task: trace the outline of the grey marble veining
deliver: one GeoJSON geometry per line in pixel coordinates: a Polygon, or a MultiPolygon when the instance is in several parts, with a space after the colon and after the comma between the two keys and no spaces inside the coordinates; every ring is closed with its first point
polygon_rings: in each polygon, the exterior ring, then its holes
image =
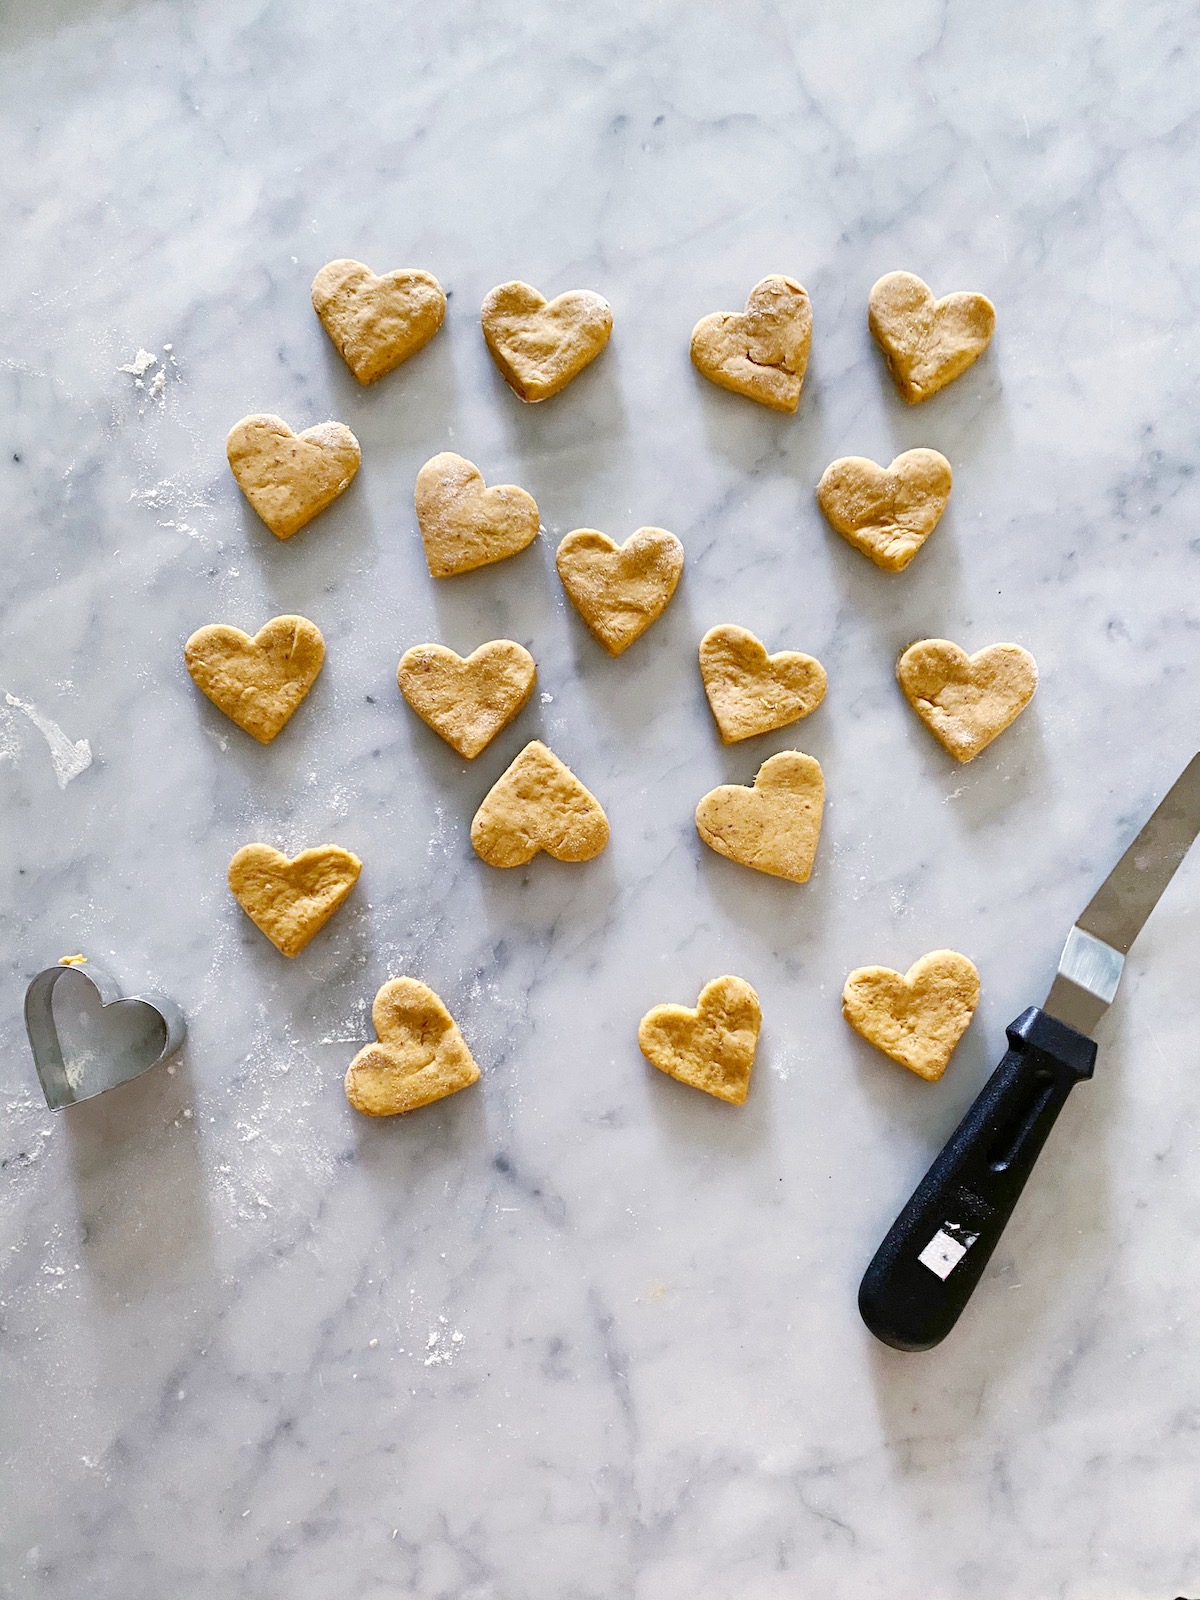
{"type": "Polygon", "coordinates": [[[0,10],[0,493],[6,568],[0,596],[0,1072],[0,1595],[347,1600],[793,1600],[796,1596],[1104,1600],[1200,1593],[1200,1320],[1195,1011],[1200,863],[1186,865],[1132,954],[1092,1085],[1076,1094],[971,1309],[950,1342],[921,1358],[876,1347],[856,1318],[856,1283],[885,1226],[1002,1051],[1004,1024],[1044,993],[1063,932],[1198,740],[1200,115],[1195,9],[1171,3],[731,5],[325,5],[316,0],[47,0],[0,10]],[[41,1109],[19,1017],[27,976],[75,949],[180,999],[191,1033],[178,1064],[58,1118],[41,1109]],[[379,983],[405,970],[433,984],[454,1011],[484,1071],[479,1087],[397,1124],[364,1124],[339,1087],[379,983]],[[847,970],[949,944],[973,956],[983,975],[982,1007],[941,1085],[925,1086],[848,1034],[837,1000],[847,970]],[[794,742],[822,760],[830,796],[815,874],[804,889],[752,874],[705,851],[689,820],[698,795],[794,742]],[[1030,647],[1043,680],[1031,710],[973,766],[956,768],[906,709],[892,678],[897,651],[923,634],[1030,647]],[[328,667],[282,738],[260,749],[199,698],[182,668],[183,639],[214,619],[252,628],[284,609],[312,616],[327,636],[328,667]],[[493,778],[539,733],[604,801],[613,843],[593,864],[491,872],[469,850],[469,818],[493,778]],[[798,415],[783,419],[702,382],[686,360],[690,326],[773,270],[797,275],[814,300],[813,358],[798,415]],[[446,329],[408,367],[360,392],[309,309],[312,273],[339,255],[433,270],[452,294],[446,329]],[[949,513],[905,575],[880,574],[823,526],[812,491],[829,459],[936,446],[956,471],[949,513]],[[944,394],[911,411],[896,398],[866,331],[866,291],[894,267],[992,296],[1000,319],[990,353],[944,394]],[[510,277],[602,291],[616,312],[611,348],[559,398],[523,408],[494,372],[476,322],[484,292],[510,277]],[[285,546],[246,510],[223,462],[228,426],[255,409],[354,428],[365,465],[343,500],[285,546]],[[393,678],[403,648],[434,637],[462,650],[506,634],[536,654],[540,696],[476,763],[465,764],[405,710],[393,678]],[[560,534],[582,524],[622,537],[645,522],[675,530],[688,550],[682,588],[659,625],[611,662],[565,604],[551,561],[560,534]],[[410,496],[419,464],[447,447],[535,493],[546,534],[518,559],[435,586],[425,571],[410,496]],[[737,1113],[653,1074],[636,1051],[637,1018],[728,970],[756,984],[766,1019],[750,1102],[737,1113]],[[727,620],[823,660],[829,696],[798,729],[724,750],[713,732],[693,658],[702,631],[727,620]],[[286,963],[239,914],[223,883],[232,850],[255,837],[292,849],[333,839],[366,862],[356,895],[300,959],[286,963]],[[142,384],[121,370],[142,346],[158,357],[142,384]]]}

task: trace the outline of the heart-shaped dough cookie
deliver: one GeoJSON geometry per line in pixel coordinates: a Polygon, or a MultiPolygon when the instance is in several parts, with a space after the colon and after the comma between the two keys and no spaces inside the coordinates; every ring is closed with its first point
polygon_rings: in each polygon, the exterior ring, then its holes
{"type": "Polygon", "coordinates": [[[230,889],[246,914],[286,957],[298,955],[350,894],[361,872],[362,862],[352,853],[334,844],[310,849],[291,859],[266,844],[254,843],[241,847],[230,861],[228,880],[230,889]]]}
{"type": "Polygon", "coordinates": [[[231,625],[211,624],[196,631],[185,644],[185,660],[190,676],[205,695],[236,724],[263,744],[273,741],[306,696],[321,670],[325,653],[323,637],[315,624],[300,616],[286,615],[273,618],[253,638],[231,625]]]}
{"type": "Polygon", "coordinates": [[[430,574],[441,579],[503,560],[525,549],[539,533],[539,510],[532,496],[516,485],[499,485],[488,488],[476,465],[453,452],[443,452],[427,461],[416,478],[414,501],[430,574]]]}
{"type": "Polygon", "coordinates": [[[461,1033],[444,1003],[429,987],[407,976],[388,981],[378,992],[372,1008],[372,1019],[378,1042],[365,1047],[353,1059],[345,1075],[345,1093],[351,1107],[368,1116],[388,1116],[408,1112],[462,1090],[479,1080],[480,1072],[461,1033]]]}
{"type": "Polygon", "coordinates": [[[824,782],[821,767],[813,756],[786,750],[769,758],[761,767],[752,787],[730,784],[719,786],[700,799],[694,816],[701,839],[716,852],[749,867],[802,884],[809,879],[819,837],[824,804],[824,782]]]}
{"type": "Polygon", "coordinates": [[[430,341],[444,322],[447,298],[435,276],[417,269],[400,269],[379,277],[361,262],[345,259],[328,263],[317,273],[311,288],[312,304],[332,341],[360,384],[369,385],[401,364],[430,341]]]}
{"type": "Polygon", "coordinates": [[[331,421],[319,424],[297,435],[280,417],[259,413],[242,419],[230,432],[227,439],[228,460],[238,485],[257,514],[280,540],[289,538],[336,499],[348,486],[358,471],[362,456],[357,439],[347,426],[331,421]]]}
{"type": "Polygon", "coordinates": [[[653,527],[642,527],[620,546],[602,532],[581,528],[568,533],[557,548],[556,565],[564,590],[597,640],[612,657],[619,655],[641,636],[665,610],[678,584],[684,564],[684,547],[672,533],[653,527]]]}
{"type": "Polygon", "coordinates": [[[465,659],[440,644],[424,644],[408,649],[398,665],[398,685],[405,699],[421,719],[466,759],[474,759],[498,733],[513,720],[528,701],[536,683],[536,665],[533,656],[522,645],[505,639],[482,644],[465,659]]]}
{"type": "Polygon", "coordinates": [[[759,639],[747,629],[728,624],[709,629],[699,645],[699,662],[704,688],[723,743],[729,744],[786,726],[810,714],[822,702],[827,686],[826,672],[817,659],[799,652],[783,651],[770,656],[759,639]]]}
{"type": "Polygon", "coordinates": [[[985,351],[995,328],[995,306],[979,293],[956,292],[937,300],[922,279],[906,272],[893,272],[879,279],[870,290],[868,306],[869,329],[884,355],[900,395],[911,405],[928,398],[963,373],[985,351]]]}
{"type": "Polygon", "coordinates": [[[745,1104],[761,1023],[761,1007],[755,990],[741,978],[726,975],[708,982],[701,992],[695,1011],[675,1003],[656,1006],[642,1018],[638,1032],[639,1047],[651,1064],[681,1082],[735,1105],[745,1104]]]}
{"type": "Polygon", "coordinates": [[[523,865],[543,850],[559,861],[583,862],[599,854],[609,841],[609,824],[601,805],[559,758],[538,740],[526,746],[488,792],[478,810],[471,826],[471,842],[478,856],[489,865],[505,868],[523,865]]]}
{"type": "Polygon", "coordinates": [[[939,950],[923,955],[904,975],[883,966],[858,968],[847,977],[842,998],[843,1015],[853,1028],[870,1043],[925,1080],[936,1081],[942,1076],[955,1048],[969,1024],[979,1000],[980,982],[977,970],[969,958],[950,950],[939,950]]]}
{"type": "Polygon", "coordinates": [[[811,348],[812,322],[811,307],[805,288],[789,277],[772,274],[753,286],[742,313],[712,313],[697,322],[691,337],[691,358],[696,367],[715,384],[748,397],[772,409],[790,414],[796,412],[811,348]]]}
{"type": "Polygon", "coordinates": [[[955,643],[941,639],[926,639],[913,644],[898,658],[897,677],[907,700],[943,746],[960,762],[970,761],[1011,724],[1030,701],[1036,689],[1038,677],[1034,656],[1017,644],[1003,643],[987,647],[970,656],[955,643]]]}
{"type": "Polygon", "coordinates": [[[948,502],[952,485],[951,465],[938,451],[919,447],[898,455],[885,470],[866,457],[845,457],[828,465],[816,490],[821,511],[837,532],[881,569],[899,573],[910,563],[939,522],[948,502]]]}
{"type": "Polygon", "coordinates": [[[507,383],[524,402],[536,403],[557,394],[603,350],[610,337],[613,319],[610,305],[599,295],[590,291],[569,291],[548,302],[535,288],[518,280],[495,287],[486,297],[481,308],[481,325],[488,349],[507,383]]]}

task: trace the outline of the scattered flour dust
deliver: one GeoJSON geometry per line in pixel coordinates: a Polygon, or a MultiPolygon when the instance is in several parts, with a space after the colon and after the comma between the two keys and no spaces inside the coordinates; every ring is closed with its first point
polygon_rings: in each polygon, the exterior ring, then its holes
{"type": "Polygon", "coordinates": [[[425,1367],[441,1366],[450,1364],[461,1349],[466,1339],[460,1329],[449,1329],[447,1317],[438,1315],[437,1326],[430,1329],[427,1339],[423,1363],[425,1367]]]}
{"type": "Polygon", "coordinates": [[[140,347],[135,356],[129,363],[118,366],[117,371],[131,375],[136,379],[141,380],[152,366],[156,365],[158,359],[156,355],[140,347]]]}
{"type": "MultiPolygon", "coordinates": [[[[59,787],[63,789],[92,764],[92,752],[88,740],[71,741],[58,725],[38,712],[36,707],[6,692],[5,697],[6,705],[21,711],[42,734],[47,742],[59,787]]],[[[0,730],[0,759],[15,759],[8,745],[5,732],[0,730]]]]}

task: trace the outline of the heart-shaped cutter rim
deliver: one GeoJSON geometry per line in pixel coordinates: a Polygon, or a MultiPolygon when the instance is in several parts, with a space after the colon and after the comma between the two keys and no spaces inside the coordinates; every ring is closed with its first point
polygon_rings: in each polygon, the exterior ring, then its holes
{"type": "Polygon", "coordinates": [[[81,963],[61,962],[36,974],[26,989],[24,1012],[27,1031],[37,1073],[48,1108],[54,1112],[87,1100],[136,1078],[160,1064],[178,1049],[187,1033],[184,1014],[172,1000],[155,992],[126,996],[114,976],[89,960],[81,963]],[[74,972],[86,979],[96,993],[102,1008],[134,1004],[150,1007],[162,1026],[163,1043],[156,1057],[130,1070],[128,1060],[101,1062],[96,1076],[104,1080],[83,1094],[78,1093],[67,1072],[52,1007],[54,987],[65,972],[74,972]]]}

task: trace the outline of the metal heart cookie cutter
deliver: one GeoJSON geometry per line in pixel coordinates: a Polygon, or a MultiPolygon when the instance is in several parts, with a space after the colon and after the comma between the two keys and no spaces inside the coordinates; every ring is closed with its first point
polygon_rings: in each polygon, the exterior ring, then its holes
{"type": "MultiPolygon", "coordinates": [[[[55,1111],[93,1097],[141,1075],[176,1052],[186,1034],[184,1013],[172,1001],[156,992],[126,997],[113,976],[84,956],[71,956],[38,973],[29,983],[25,998],[25,1021],[36,1068],[48,1108],[55,1111]],[[55,1014],[54,992],[61,979],[70,972],[76,979],[89,985],[102,1008],[97,1014],[90,995],[76,1010],[70,1035],[75,1042],[65,1055],[55,1014]]],[[[60,1009],[69,996],[59,995],[60,1009]]]]}

